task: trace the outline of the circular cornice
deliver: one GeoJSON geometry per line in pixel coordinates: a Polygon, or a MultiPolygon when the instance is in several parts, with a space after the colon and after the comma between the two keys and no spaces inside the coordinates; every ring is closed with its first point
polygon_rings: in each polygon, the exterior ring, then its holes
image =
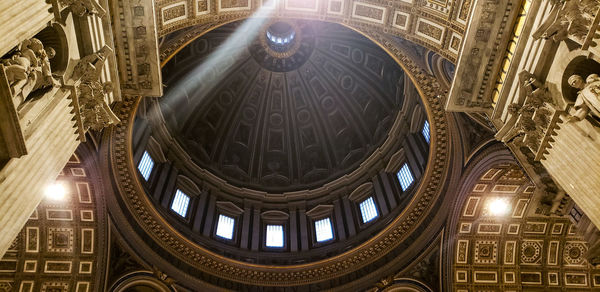
{"type": "Polygon", "coordinates": [[[150,287],[158,291],[163,292],[170,292],[174,290],[158,280],[152,273],[144,271],[137,271],[123,276],[114,283],[110,290],[110,291],[119,292],[129,291],[133,288],[138,287],[150,287]]]}
{"type": "Polygon", "coordinates": [[[140,99],[128,97],[116,108],[116,112],[123,122],[112,130],[109,152],[113,176],[125,206],[132,215],[130,224],[137,224],[149,236],[181,261],[205,273],[221,278],[240,283],[269,286],[289,286],[314,283],[339,277],[357,270],[381,258],[401,243],[427,215],[430,207],[444,189],[444,179],[447,175],[449,161],[448,156],[449,143],[446,117],[443,107],[441,95],[445,94],[432,76],[425,73],[400,51],[389,38],[376,32],[359,31],[387,51],[401,66],[416,86],[423,100],[430,121],[431,133],[429,160],[423,179],[418,187],[415,195],[405,210],[383,230],[364,243],[342,254],[323,260],[307,264],[284,266],[269,266],[252,264],[229,259],[199,246],[172,228],[159,214],[147,197],[137,177],[132,157],[131,140],[133,120],[140,99]]]}

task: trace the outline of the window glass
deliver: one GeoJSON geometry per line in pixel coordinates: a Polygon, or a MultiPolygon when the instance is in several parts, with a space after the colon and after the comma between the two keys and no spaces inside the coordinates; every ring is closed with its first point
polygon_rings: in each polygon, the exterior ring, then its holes
{"type": "Polygon", "coordinates": [[[144,151],[142,158],[139,163],[138,165],[138,169],[145,180],[148,181],[154,165],[154,161],[153,160],[147,151],[144,151]]]}
{"type": "Polygon", "coordinates": [[[400,170],[398,171],[397,176],[399,182],[403,191],[407,190],[413,182],[414,180],[413,176],[408,166],[408,164],[404,163],[404,164],[400,170]]]}
{"type": "Polygon", "coordinates": [[[427,142],[428,144],[430,141],[430,126],[428,121],[426,120],[425,120],[422,131],[422,134],[427,142]]]}
{"type": "Polygon", "coordinates": [[[318,242],[322,242],[327,241],[333,239],[333,232],[330,218],[325,218],[314,222],[315,223],[316,241],[318,242]]]}
{"type": "Polygon", "coordinates": [[[365,200],[359,204],[360,212],[361,210],[362,219],[363,223],[366,223],[372,220],[378,216],[377,210],[374,201],[373,197],[370,197],[365,200]]]}
{"type": "Polygon", "coordinates": [[[186,217],[189,204],[191,198],[181,191],[181,190],[177,189],[173,200],[171,205],[171,209],[181,216],[186,217]]]}
{"type": "Polygon", "coordinates": [[[267,225],[266,236],[266,246],[269,247],[283,247],[284,245],[284,241],[283,226],[281,225],[267,225]]]}
{"type": "Polygon", "coordinates": [[[232,239],[233,237],[234,223],[234,219],[230,217],[220,214],[219,217],[217,225],[216,235],[223,238],[228,239],[232,239]]]}

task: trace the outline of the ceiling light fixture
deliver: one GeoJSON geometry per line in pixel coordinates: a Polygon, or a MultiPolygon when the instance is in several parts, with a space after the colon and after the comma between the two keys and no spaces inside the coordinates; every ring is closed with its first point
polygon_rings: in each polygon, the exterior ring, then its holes
{"type": "Polygon", "coordinates": [[[61,201],[65,199],[66,195],[66,190],[65,186],[61,183],[59,182],[55,182],[47,187],[45,193],[46,197],[51,200],[61,201]]]}
{"type": "Polygon", "coordinates": [[[487,209],[492,216],[502,216],[507,215],[510,210],[510,205],[506,199],[502,198],[494,198],[488,201],[487,209]]]}

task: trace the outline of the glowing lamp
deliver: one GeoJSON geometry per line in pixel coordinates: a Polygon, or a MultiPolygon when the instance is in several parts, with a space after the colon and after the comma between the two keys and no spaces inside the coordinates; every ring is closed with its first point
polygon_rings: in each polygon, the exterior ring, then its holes
{"type": "Polygon", "coordinates": [[[495,198],[488,201],[488,205],[487,208],[489,212],[492,216],[503,216],[508,214],[510,210],[510,206],[507,200],[502,198],[495,198]]]}
{"type": "Polygon", "coordinates": [[[66,195],[66,189],[62,183],[56,182],[46,187],[45,194],[48,199],[53,200],[61,201],[65,199],[66,195]]]}

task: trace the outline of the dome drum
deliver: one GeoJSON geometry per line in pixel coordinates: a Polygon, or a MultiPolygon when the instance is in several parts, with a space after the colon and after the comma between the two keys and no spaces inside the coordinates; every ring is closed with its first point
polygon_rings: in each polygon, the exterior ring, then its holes
{"type": "Polygon", "coordinates": [[[266,22],[255,39],[237,43],[239,51],[234,58],[221,60],[221,66],[211,68],[204,79],[194,74],[240,25],[235,22],[210,32],[190,44],[173,57],[162,69],[167,88],[165,98],[143,98],[140,106],[145,111],[137,113],[133,134],[134,163],[138,168],[138,180],[160,217],[192,245],[234,261],[269,266],[316,265],[359,248],[394,221],[407,216],[406,210],[420,191],[429,156],[429,132],[426,114],[419,93],[403,70],[387,53],[369,40],[342,26],[318,22],[295,21],[277,33],[290,33],[290,27],[296,32],[289,44],[299,49],[285,56],[270,53],[261,42],[268,38],[267,31],[280,20],[266,22]],[[146,154],[153,159],[153,167],[146,179],[139,169],[146,154]],[[180,84],[197,84],[195,90],[180,84]]]}

